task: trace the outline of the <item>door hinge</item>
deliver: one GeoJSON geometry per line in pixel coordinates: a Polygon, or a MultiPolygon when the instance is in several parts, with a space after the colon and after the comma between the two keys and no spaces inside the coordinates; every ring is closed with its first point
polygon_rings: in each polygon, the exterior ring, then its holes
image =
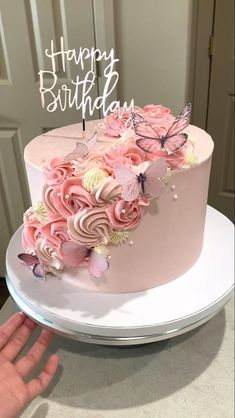
{"type": "Polygon", "coordinates": [[[212,34],[209,38],[209,39],[208,51],[209,57],[213,56],[214,39],[213,35],[212,34]]]}

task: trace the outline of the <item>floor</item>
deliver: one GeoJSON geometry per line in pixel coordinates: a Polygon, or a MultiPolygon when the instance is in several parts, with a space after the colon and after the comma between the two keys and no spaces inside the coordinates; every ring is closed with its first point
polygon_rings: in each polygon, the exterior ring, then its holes
{"type": "Polygon", "coordinates": [[[9,296],[9,293],[6,285],[5,280],[4,278],[0,278],[0,310],[9,296]]]}

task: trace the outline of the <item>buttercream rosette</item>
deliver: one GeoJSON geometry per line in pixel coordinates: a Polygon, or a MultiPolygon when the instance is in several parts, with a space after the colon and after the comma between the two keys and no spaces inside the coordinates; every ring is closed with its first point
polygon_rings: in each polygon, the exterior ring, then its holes
{"type": "Polygon", "coordinates": [[[92,207],[94,208],[85,209],[79,212],[75,215],[68,218],[67,223],[68,229],[68,233],[72,241],[76,242],[88,248],[92,248],[101,245],[106,245],[109,243],[110,237],[112,233],[112,228],[107,215],[105,208],[101,207],[92,207]]]}
{"type": "Polygon", "coordinates": [[[111,203],[118,199],[121,195],[121,188],[117,180],[110,176],[109,176],[99,185],[96,186],[92,191],[92,195],[94,199],[96,206],[100,206],[107,205],[107,203],[111,203]]]}

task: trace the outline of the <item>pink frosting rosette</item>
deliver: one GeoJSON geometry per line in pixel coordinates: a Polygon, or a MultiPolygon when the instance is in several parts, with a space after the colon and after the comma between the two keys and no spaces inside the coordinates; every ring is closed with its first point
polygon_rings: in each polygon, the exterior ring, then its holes
{"type": "Polygon", "coordinates": [[[55,158],[50,161],[50,162],[49,166],[45,167],[44,167],[43,171],[45,176],[47,180],[47,184],[50,185],[57,185],[62,183],[67,177],[72,175],[73,171],[73,167],[71,162],[70,161],[66,162],[61,158],[55,158]]]}
{"type": "Polygon", "coordinates": [[[115,137],[119,137],[127,129],[131,126],[131,112],[124,112],[122,116],[119,116],[119,112],[117,111],[113,113],[112,113],[105,118],[106,129],[105,130],[105,134],[115,137]]]}
{"type": "Polygon", "coordinates": [[[143,111],[142,115],[146,120],[147,118],[148,122],[154,125],[167,128],[173,122],[175,118],[172,114],[170,109],[165,107],[161,105],[147,105],[143,107],[142,111],[143,111]]]}
{"type": "Polygon", "coordinates": [[[112,225],[115,229],[132,229],[138,225],[142,217],[143,214],[142,203],[141,206],[137,200],[131,202],[127,202],[122,199],[120,199],[109,206],[106,210],[109,220],[112,225]]]}
{"type": "Polygon", "coordinates": [[[83,173],[93,168],[98,168],[102,169],[106,171],[110,174],[112,170],[110,170],[110,168],[105,161],[104,157],[104,153],[100,152],[96,152],[98,153],[92,153],[89,155],[84,159],[82,164],[81,167],[83,167],[83,173]]]}
{"type": "Polygon", "coordinates": [[[35,248],[35,244],[37,240],[38,239],[42,236],[41,229],[41,224],[39,223],[25,223],[22,235],[22,244],[25,251],[29,253],[34,252],[35,248]]]}
{"type": "Polygon", "coordinates": [[[107,152],[104,155],[104,159],[107,164],[111,167],[113,168],[116,164],[120,164],[124,165],[127,164],[134,165],[138,165],[142,163],[145,159],[145,152],[135,145],[129,146],[121,145],[121,144],[112,148],[107,152]]]}
{"type": "Polygon", "coordinates": [[[67,218],[67,217],[77,213],[81,209],[88,207],[94,206],[94,201],[92,197],[82,186],[82,182],[81,178],[76,177],[72,177],[66,179],[62,184],[54,187],[50,186],[44,188],[43,195],[43,202],[48,212],[50,218],[54,218],[60,216],[67,218]]]}
{"type": "Polygon", "coordinates": [[[112,228],[109,219],[104,207],[94,207],[93,208],[89,208],[79,211],[76,215],[72,216],[67,219],[68,232],[70,237],[72,241],[76,242],[89,248],[95,247],[103,244],[106,245],[108,244],[110,237],[112,233],[112,228]]]}
{"type": "MultiPolygon", "coordinates": [[[[122,109],[119,109],[121,110],[112,113],[105,118],[105,134],[114,137],[118,137],[122,135],[125,131],[131,127],[131,111],[124,111],[122,115],[122,109]]],[[[133,110],[139,113],[141,112],[141,108],[135,106],[133,110]]]]}
{"type": "Polygon", "coordinates": [[[183,146],[177,151],[171,154],[169,154],[164,150],[160,149],[157,152],[149,154],[149,159],[153,161],[158,160],[156,159],[162,158],[166,161],[167,167],[173,170],[182,168],[185,162],[186,156],[187,146],[183,146]]]}
{"type": "Polygon", "coordinates": [[[69,238],[67,230],[67,223],[65,219],[64,218],[60,218],[49,222],[41,227],[41,232],[45,240],[45,242],[50,244],[58,248],[59,248],[62,242],[70,240],[69,239],[69,238]]]}

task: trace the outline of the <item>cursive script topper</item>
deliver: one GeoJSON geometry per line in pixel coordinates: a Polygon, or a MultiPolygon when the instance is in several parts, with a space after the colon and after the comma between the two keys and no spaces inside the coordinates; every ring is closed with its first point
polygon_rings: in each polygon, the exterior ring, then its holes
{"type": "Polygon", "coordinates": [[[108,98],[115,88],[119,79],[119,75],[115,68],[115,64],[120,60],[115,57],[113,48],[108,52],[93,47],[89,49],[80,47],[78,51],[74,49],[68,49],[65,47],[64,38],[60,37],[60,49],[56,51],[53,40],[51,40],[50,49],[46,49],[45,54],[50,60],[51,70],[39,70],[39,74],[41,102],[42,107],[47,109],[48,112],[53,112],[59,109],[64,112],[67,108],[74,107],[82,112],[82,119],[85,120],[87,111],[91,117],[95,110],[101,110],[104,117],[110,112],[118,111],[120,116],[127,110],[133,111],[134,107],[134,100],[132,99],[128,107],[126,100],[121,107],[120,101],[116,101],[108,102],[108,98]],[[67,66],[71,62],[77,66],[78,70],[78,74],[72,79],[62,83],[58,78],[56,67],[56,61],[59,57],[61,61],[63,73],[66,73],[67,66]],[[96,63],[104,61],[104,66],[103,74],[104,80],[102,93],[92,101],[91,93],[96,92],[96,63]],[[86,67],[90,69],[85,72],[86,67]]]}

